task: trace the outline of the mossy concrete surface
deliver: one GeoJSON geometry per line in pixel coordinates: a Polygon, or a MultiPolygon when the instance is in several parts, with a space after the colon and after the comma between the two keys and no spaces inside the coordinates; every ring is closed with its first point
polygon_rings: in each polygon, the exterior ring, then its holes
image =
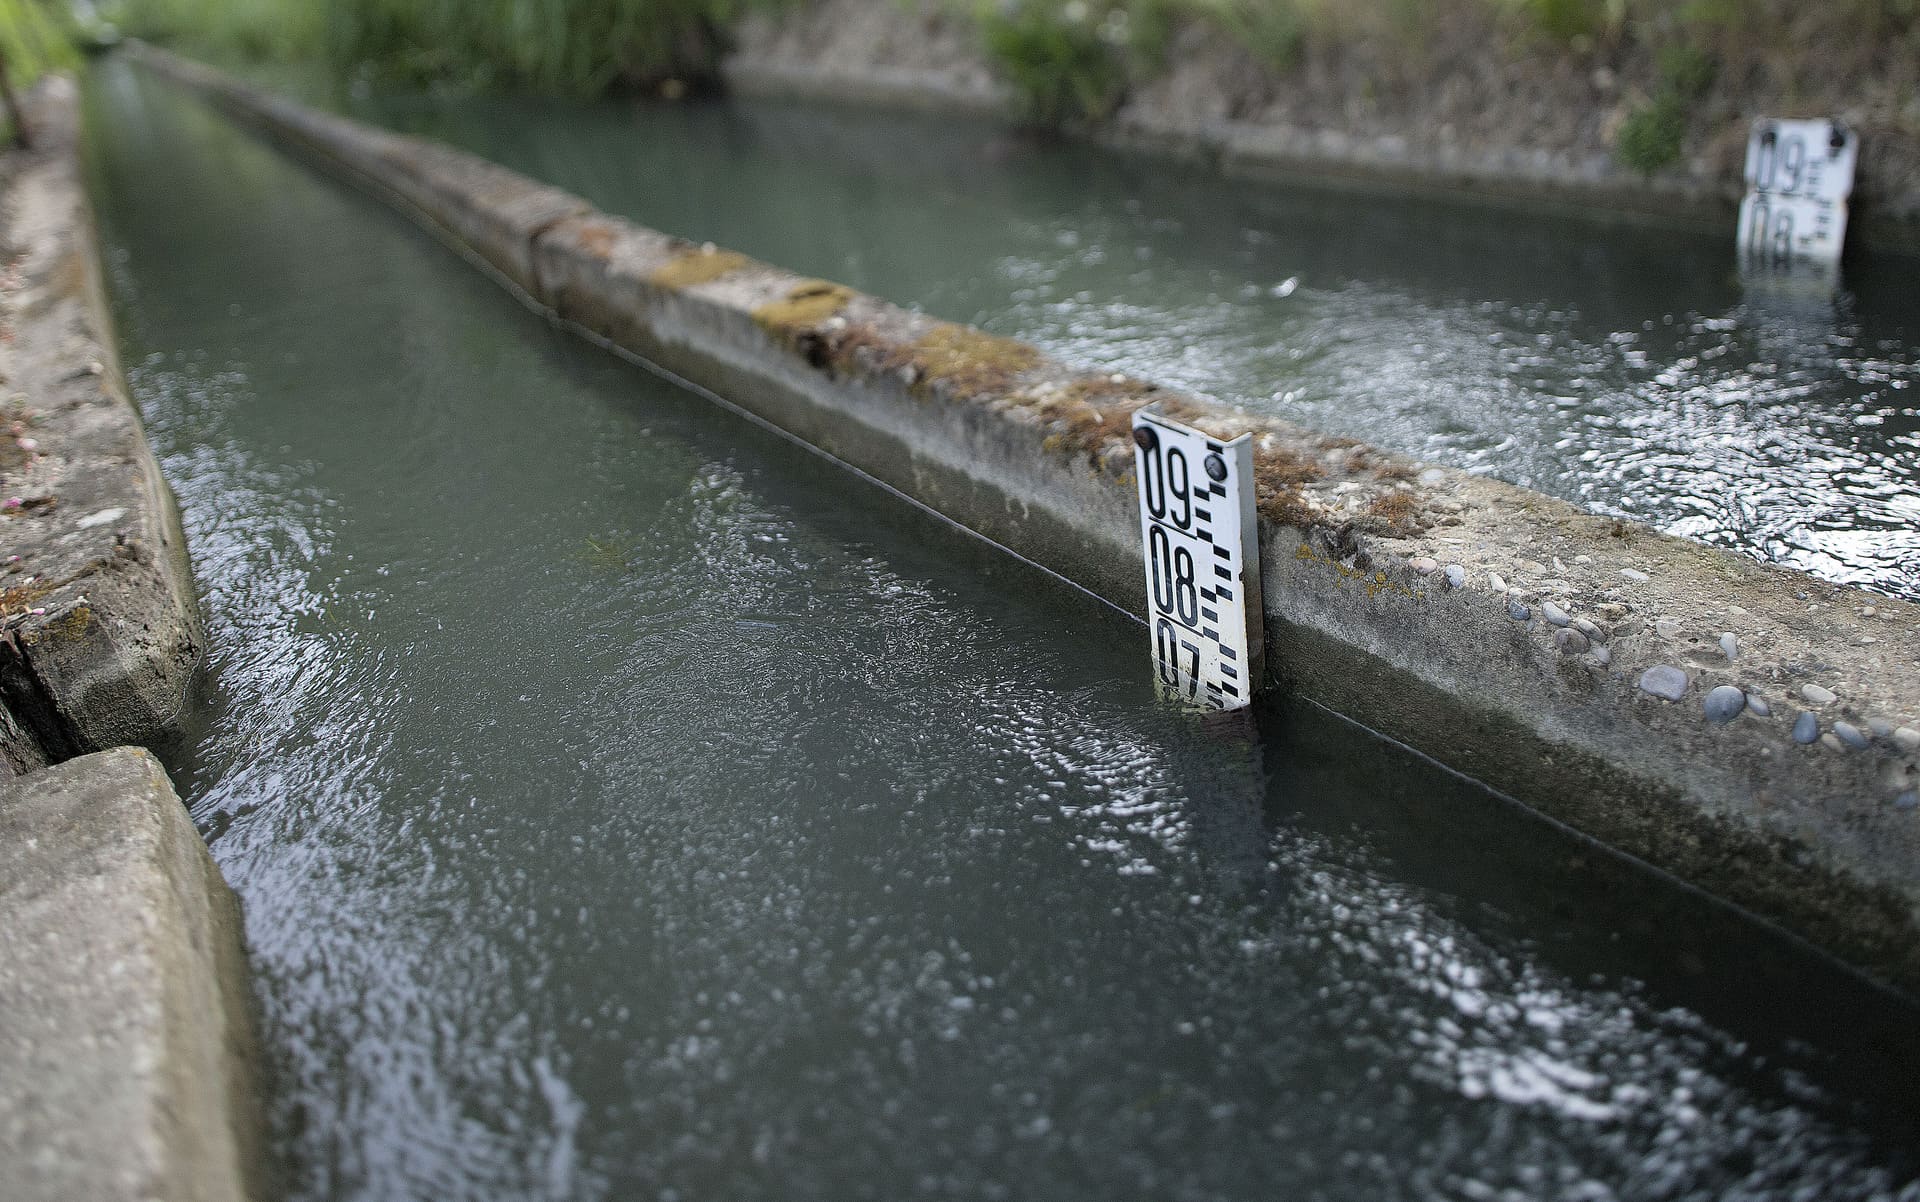
{"type": "Polygon", "coordinates": [[[264,1197],[253,1031],[238,902],[223,881],[157,761],[141,749],[124,748],[89,755],[0,784],[0,1083],[0,1196],[14,1202],[226,1201],[264,1197]]]}
{"type": "Polygon", "coordinates": [[[70,80],[50,77],[35,91],[29,110],[35,148],[0,158],[0,237],[7,263],[0,275],[0,777],[119,744],[155,742],[174,724],[204,643],[176,506],[148,446],[121,375],[106,316],[93,224],[79,180],[77,92],[70,80]]]}
{"type": "MultiPolygon", "coordinates": [[[[1140,380],[1068,367],[1030,348],[748,260],[681,275],[689,244],[560,199],[447,149],[311,111],[156,51],[144,58],[390,198],[465,250],[498,268],[502,246],[529,248],[525,270],[504,271],[531,301],[596,339],[649,360],[983,535],[1136,613],[1145,609],[1127,415],[1146,402],[1221,437],[1254,434],[1270,683],[1297,689],[1579,829],[1781,923],[1880,979],[1920,993],[1920,605],[1844,587],[1580,510],[1557,499],[1270,420],[1225,412],[1140,380]]],[[[1145,639],[1113,654],[1148,665],[1145,639]]]]}

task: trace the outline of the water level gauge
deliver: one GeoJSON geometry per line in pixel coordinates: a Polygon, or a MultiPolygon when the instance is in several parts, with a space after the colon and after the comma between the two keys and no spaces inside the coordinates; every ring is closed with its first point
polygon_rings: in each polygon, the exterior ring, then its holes
{"type": "Polygon", "coordinates": [[[1133,429],[1155,677],[1163,694],[1202,708],[1225,710],[1248,705],[1262,677],[1261,597],[1250,434],[1225,442],[1145,408],[1134,413],[1133,429]]]}

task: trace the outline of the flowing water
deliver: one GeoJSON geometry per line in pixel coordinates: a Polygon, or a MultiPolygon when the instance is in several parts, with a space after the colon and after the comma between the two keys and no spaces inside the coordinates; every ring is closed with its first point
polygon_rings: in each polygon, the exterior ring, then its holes
{"type": "Polygon", "coordinates": [[[989,123],[768,104],[565,104],[514,99],[368,94],[333,100],[352,114],[462,145],[664,231],[719,244],[1045,346],[1077,362],[1111,366],[1233,404],[1539,489],[1592,508],[1846,582],[1920,599],[1920,258],[1859,253],[1849,260],[1838,295],[1809,295],[1737,276],[1730,221],[1723,234],[1436,202],[1428,198],[1239,184],[1159,161],[1024,141],[989,123]]]}
{"type": "Polygon", "coordinates": [[[1917,1199],[1918,1014],[1788,941],[1306,705],[1273,705],[1236,724],[1203,723],[1153,701],[1138,624],[707,404],[552,330],[385,208],[299,166],[153,78],[107,63],[88,86],[92,172],[127,367],[165,470],[181,498],[213,640],[207,691],[170,766],[246,913],[270,1072],[272,1140],[293,1199],[1386,1199],[1917,1199]]]}

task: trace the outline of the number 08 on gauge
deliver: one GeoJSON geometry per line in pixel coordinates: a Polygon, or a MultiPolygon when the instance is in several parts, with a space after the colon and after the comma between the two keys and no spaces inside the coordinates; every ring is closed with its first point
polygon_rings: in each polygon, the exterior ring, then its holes
{"type": "Polygon", "coordinates": [[[1261,606],[1250,434],[1226,442],[1142,408],[1132,419],[1147,587],[1148,615],[1155,678],[1162,694],[1200,708],[1224,710],[1248,705],[1261,678],[1261,606]]]}

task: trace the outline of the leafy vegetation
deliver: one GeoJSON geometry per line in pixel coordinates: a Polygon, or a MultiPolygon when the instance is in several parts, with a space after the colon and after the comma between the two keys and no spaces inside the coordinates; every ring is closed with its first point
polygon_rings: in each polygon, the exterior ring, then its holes
{"type": "Polygon", "coordinates": [[[1670,93],[1661,95],[1635,109],[1621,125],[1615,151],[1623,164],[1644,174],[1651,174],[1674,164],[1680,160],[1687,130],[1687,115],[1685,103],[1670,93]]]}
{"type": "Polygon", "coordinates": [[[597,94],[615,86],[697,86],[715,79],[729,28],[752,0],[231,0],[124,0],[117,18],[129,33],[156,40],[183,40],[216,52],[263,59],[324,57],[341,68],[416,82],[440,82],[576,95],[597,94]]]}
{"type": "Polygon", "coordinates": [[[58,18],[33,0],[0,0],[0,118],[4,118],[6,140],[24,148],[32,142],[24,118],[17,108],[18,91],[45,72],[70,66],[77,58],[71,21],[58,18]]]}
{"type": "Polygon", "coordinates": [[[1714,56],[1695,46],[1684,44],[1664,46],[1657,55],[1658,73],[1662,91],[1687,102],[1698,101],[1706,95],[1717,78],[1718,63],[1714,56]]]}
{"type": "MultiPolygon", "coordinates": [[[[987,57],[1037,125],[1061,127],[1099,122],[1166,67],[1169,48],[1184,27],[1203,26],[1243,48],[1267,71],[1282,78],[1310,55],[1338,55],[1342,46],[1364,47],[1365,87],[1395,83],[1403,92],[1456,67],[1462,53],[1560,59],[1579,74],[1617,75],[1646,95],[1618,129],[1617,156],[1638,171],[1657,171],[1680,159],[1694,116],[1726,82],[1814,102],[1825,81],[1871,78],[1887,94],[1920,95],[1920,0],[1432,0],[902,0],[945,6],[974,24],[987,57]]],[[[809,0],[95,0],[129,32],[157,40],[180,40],[203,52],[258,58],[324,58],[340,69],[412,81],[583,95],[625,87],[677,91],[714,81],[732,27],[751,7],[809,0]]],[[[38,20],[61,0],[0,0],[0,48],[20,21],[38,20]]],[[[27,66],[45,54],[8,50],[27,66]]]]}
{"type": "Polygon", "coordinates": [[[978,18],[985,47],[996,67],[1021,98],[1028,120],[1043,127],[1057,127],[1102,119],[1118,106],[1127,85],[1125,9],[1097,11],[1081,0],[1056,5],[1028,0],[1010,7],[983,9],[978,18]]]}
{"type": "Polygon", "coordinates": [[[44,72],[71,67],[77,60],[72,29],[63,9],[32,0],[0,0],[0,55],[4,55],[10,82],[16,87],[24,87],[44,72]]]}
{"type": "Polygon", "coordinates": [[[1285,71],[1297,63],[1309,27],[1310,13],[1305,5],[1287,0],[1192,0],[1191,8],[1194,15],[1213,24],[1231,36],[1265,66],[1276,71],[1285,71]]]}
{"type": "Polygon", "coordinates": [[[130,35],[160,41],[189,35],[197,45],[247,59],[283,60],[311,56],[319,51],[325,20],[325,3],[297,4],[282,0],[131,0],[105,10],[119,28],[130,35]]]}

